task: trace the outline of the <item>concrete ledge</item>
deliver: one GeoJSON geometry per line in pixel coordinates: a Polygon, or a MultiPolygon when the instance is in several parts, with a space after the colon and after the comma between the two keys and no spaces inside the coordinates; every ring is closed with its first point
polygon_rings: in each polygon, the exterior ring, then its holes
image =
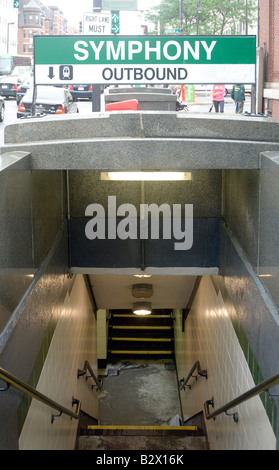
{"type": "Polygon", "coordinates": [[[279,123],[269,118],[230,115],[178,113],[174,112],[156,112],[147,111],[139,112],[92,113],[84,116],[74,115],[57,116],[54,118],[50,116],[38,119],[19,120],[16,124],[5,126],[5,144],[15,143],[65,140],[126,137],[167,138],[182,138],[221,139],[250,141],[279,142],[279,123]]]}
{"type": "Polygon", "coordinates": [[[270,151],[271,152],[266,152],[260,155],[261,164],[261,168],[270,169],[279,169],[279,153],[278,151],[274,152],[270,151]]]}
{"type": "Polygon", "coordinates": [[[51,142],[38,142],[6,146],[6,153],[20,150],[31,153],[31,169],[66,169],[141,170],[170,170],[219,169],[255,169],[259,168],[260,153],[268,151],[279,151],[279,144],[272,143],[235,141],[191,139],[162,139],[115,138],[111,139],[94,139],[51,142]]]}
{"type": "Polygon", "coordinates": [[[5,170],[25,170],[30,168],[30,153],[22,151],[15,151],[13,152],[9,152],[4,154],[0,156],[0,172],[4,171],[5,170]]]}
{"type": "Polygon", "coordinates": [[[132,169],[153,170],[162,169],[166,170],[223,169],[260,169],[260,155],[264,152],[279,152],[279,123],[271,119],[258,117],[209,115],[181,115],[175,112],[114,112],[87,116],[71,115],[62,117],[24,120],[5,128],[5,145],[1,148],[2,153],[22,151],[31,154],[30,163],[33,169],[132,169]]]}

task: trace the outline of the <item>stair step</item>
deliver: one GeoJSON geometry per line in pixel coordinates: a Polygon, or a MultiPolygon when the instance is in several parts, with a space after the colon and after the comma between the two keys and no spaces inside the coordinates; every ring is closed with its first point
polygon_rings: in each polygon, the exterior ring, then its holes
{"type": "Polygon", "coordinates": [[[124,350],[118,349],[120,350],[110,350],[109,353],[112,354],[119,354],[130,355],[128,354],[137,355],[172,355],[174,352],[171,350],[124,350]]]}
{"type": "Polygon", "coordinates": [[[158,326],[154,325],[150,326],[134,325],[114,325],[110,327],[113,329],[121,329],[140,330],[171,330],[174,328],[171,326],[158,326]]]}
{"type": "Polygon", "coordinates": [[[116,435],[121,436],[121,435],[131,436],[158,435],[156,436],[173,435],[203,435],[202,431],[196,426],[135,426],[113,425],[89,425],[85,433],[88,435],[116,435]]]}
{"type": "Polygon", "coordinates": [[[163,338],[144,337],[112,337],[108,340],[114,341],[133,342],[171,342],[173,341],[172,338],[167,338],[169,337],[163,338]]]}
{"type": "Polygon", "coordinates": [[[163,310],[153,311],[152,314],[145,317],[140,317],[135,315],[129,311],[112,311],[109,323],[108,346],[108,358],[116,360],[131,358],[135,359],[138,358],[145,359],[149,357],[166,359],[174,355],[174,341],[173,336],[174,332],[172,312],[163,310]]]}
{"type": "Polygon", "coordinates": [[[145,352],[162,350],[166,352],[168,350],[174,350],[174,345],[173,341],[157,341],[151,342],[153,341],[146,341],[145,339],[142,341],[133,340],[131,341],[116,341],[110,340],[108,344],[108,351],[112,352],[113,350],[125,351],[130,350],[135,352],[137,351],[141,351],[145,352]]]}
{"type": "MultiPolygon", "coordinates": [[[[113,318],[130,318],[137,319],[142,318],[133,314],[115,314],[114,313],[113,318]]],[[[152,315],[152,314],[145,317],[144,317],[145,319],[149,318],[156,319],[168,319],[172,318],[171,315],[152,315]]]]}

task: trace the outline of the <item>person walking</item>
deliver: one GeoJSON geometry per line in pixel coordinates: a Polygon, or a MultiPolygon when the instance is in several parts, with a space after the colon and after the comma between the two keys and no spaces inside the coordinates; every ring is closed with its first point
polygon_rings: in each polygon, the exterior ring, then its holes
{"type": "Polygon", "coordinates": [[[240,84],[237,84],[233,86],[233,88],[231,94],[232,99],[235,101],[235,106],[236,104],[235,111],[237,113],[243,113],[244,109],[245,97],[245,89],[244,85],[240,84]]]}
{"type": "Polygon", "coordinates": [[[212,92],[212,97],[214,108],[216,113],[221,112],[219,113],[224,113],[224,99],[226,92],[226,90],[225,85],[224,85],[216,84],[218,85],[213,85],[212,92]]]}

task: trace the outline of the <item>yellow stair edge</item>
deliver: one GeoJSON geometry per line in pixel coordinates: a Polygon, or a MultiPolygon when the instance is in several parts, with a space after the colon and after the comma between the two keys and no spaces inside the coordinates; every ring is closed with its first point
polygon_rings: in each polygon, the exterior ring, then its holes
{"type": "Polygon", "coordinates": [[[139,330],[141,329],[146,330],[150,329],[157,330],[170,330],[173,328],[170,326],[112,326],[112,329],[124,329],[139,330]]]}
{"type": "Polygon", "coordinates": [[[135,354],[133,355],[140,354],[150,354],[148,355],[155,354],[173,354],[173,351],[157,350],[147,350],[141,351],[135,350],[110,350],[110,353],[113,354],[135,354]]]}
{"type": "MultiPolygon", "coordinates": [[[[113,318],[136,318],[138,317],[134,314],[113,314],[113,318]]],[[[167,318],[171,318],[171,315],[152,315],[152,314],[145,317],[146,318],[158,318],[162,319],[162,318],[166,319],[167,318]]]]}
{"type": "Polygon", "coordinates": [[[90,430],[153,430],[151,431],[157,430],[166,431],[164,430],[170,431],[168,430],[190,431],[198,431],[198,427],[196,426],[136,426],[114,425],[88,425],[87,429],[90,430]]]}

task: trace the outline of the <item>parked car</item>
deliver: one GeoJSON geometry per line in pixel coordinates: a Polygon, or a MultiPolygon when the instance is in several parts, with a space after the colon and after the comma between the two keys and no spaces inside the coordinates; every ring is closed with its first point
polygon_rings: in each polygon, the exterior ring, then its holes
{"type": "Polygon", "coordinates": [[[25,79],[22,83],[18,85],[17,89],[16,98],[17,105],[19,104],[23,96],[24,96],[28,89],[30,89],[33,85],[33,80],[30,76],[30,78],[25,79]]]}
{"type": "Polygon", "coordinates": [[[14,98],[16,97],[17,89],[18,85],[22,82],[21,81],[18,76],[14,76],[10,75],[8,76],[4,76],[0,78],[0,91],[2,95],[6,98],[10,98],[10,97],[14,98]]]}
{"type": "MultiPolygon", "coordinates": [[[[78,113],[79,111],[77,105],[74,101],[68,89],[59,87],[49,86],[37,86],[36,110],[35,111],[36,115],[40,115],[49,114],[54,115],[72,113],[78,113]]],[[[22,99],[18,107],[17,118],[29,117],[33,115],[32,114],[33,88],[29,88],[26,93],[22,99]]]]}
{"type": "Polygon", "coordinates": [[[70,85],[69,90],[75,102],[76,101],[79,99],[84,99],[82,98],[88,99],[92,99],[92,86],[90,85],[86,85],[83,84],[79,85],[70,85]]]}
{"type": "Polygon", "coordinates": [[[0,94],[0,122],[3,122],[4,121],[5,113],[5,103],[4,99],[0,94]]]}

